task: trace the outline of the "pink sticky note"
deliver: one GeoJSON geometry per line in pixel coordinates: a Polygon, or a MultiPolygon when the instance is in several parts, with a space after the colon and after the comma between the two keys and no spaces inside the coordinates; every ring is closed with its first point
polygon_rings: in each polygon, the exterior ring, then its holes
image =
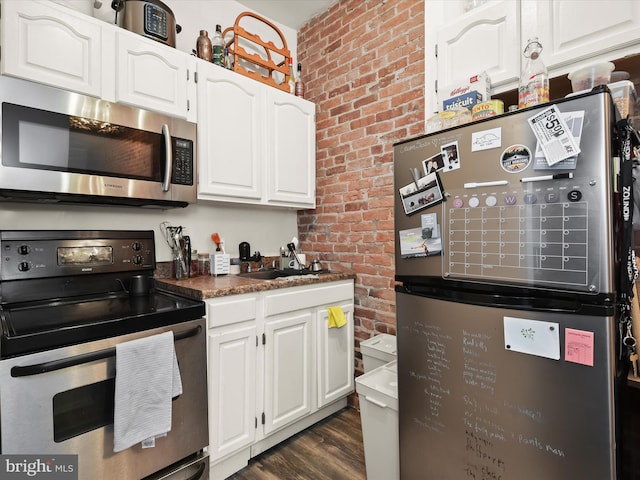
{"type": "Polygon", "coordinates": [[[594,332],[585,331],[567,328],[565,331],[565,360],[571,362],[577,363],[589,366],[594,366],[594,332]]]}

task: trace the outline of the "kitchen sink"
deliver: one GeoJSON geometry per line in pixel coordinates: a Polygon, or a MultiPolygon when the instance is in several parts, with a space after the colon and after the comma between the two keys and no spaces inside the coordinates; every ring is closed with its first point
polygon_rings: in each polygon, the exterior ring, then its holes
{"type": "Polygon", "coordinates": [[[266,280],[271,280],[293,276],[314,274],[325,273],[329,273],[326,270],[314,272],[308,269],[304,269],[300,270],[296,269],[286,269],[282,270],[274,269],[268,269],[266,270],[260,270],[238,274],[239,277],[266,280]]]}

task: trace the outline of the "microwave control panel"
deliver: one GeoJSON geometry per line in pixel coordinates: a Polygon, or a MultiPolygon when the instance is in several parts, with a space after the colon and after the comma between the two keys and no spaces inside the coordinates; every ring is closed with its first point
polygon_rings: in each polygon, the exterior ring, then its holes
{"type": "Polygon", "coordinates": [[[173,161],[172,182],[174,184],[185,185],[193,185],[194,181],[193,166],[194,162],[193,147],[193,141],[179,138],[172,138],[174,157],[173,161]]]}

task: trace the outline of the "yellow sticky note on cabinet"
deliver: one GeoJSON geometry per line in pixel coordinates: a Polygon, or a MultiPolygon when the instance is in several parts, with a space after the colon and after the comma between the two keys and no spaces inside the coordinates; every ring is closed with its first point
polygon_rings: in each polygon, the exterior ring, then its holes
{"type": "Polygon", "coordinates": [[[345,314],[340,306],[333,306],[327,308],[328,312],[328,328],[338,328],[343,326],[347,323],[347,319],[345,314]]]}

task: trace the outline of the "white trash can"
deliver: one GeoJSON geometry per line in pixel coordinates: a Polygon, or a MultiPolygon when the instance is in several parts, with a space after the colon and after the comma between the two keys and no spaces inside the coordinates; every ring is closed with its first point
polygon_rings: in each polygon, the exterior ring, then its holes
{"type": "Polygon", "coordinates": [[[356,378],[356,388],[359,398],[361,422],[363,437],[367,480],[399,480],[399,444],[398,421],[397,368],[397,361],[393,361],[356,378]]]}
{"type": "Polygon", "coordinates": [[[366,373],[387,363],[397,359],[396,337],[394,335],[386,334],[379,334],[375,336],[359,343],[364,365],[364,372],[366,373]]]}

